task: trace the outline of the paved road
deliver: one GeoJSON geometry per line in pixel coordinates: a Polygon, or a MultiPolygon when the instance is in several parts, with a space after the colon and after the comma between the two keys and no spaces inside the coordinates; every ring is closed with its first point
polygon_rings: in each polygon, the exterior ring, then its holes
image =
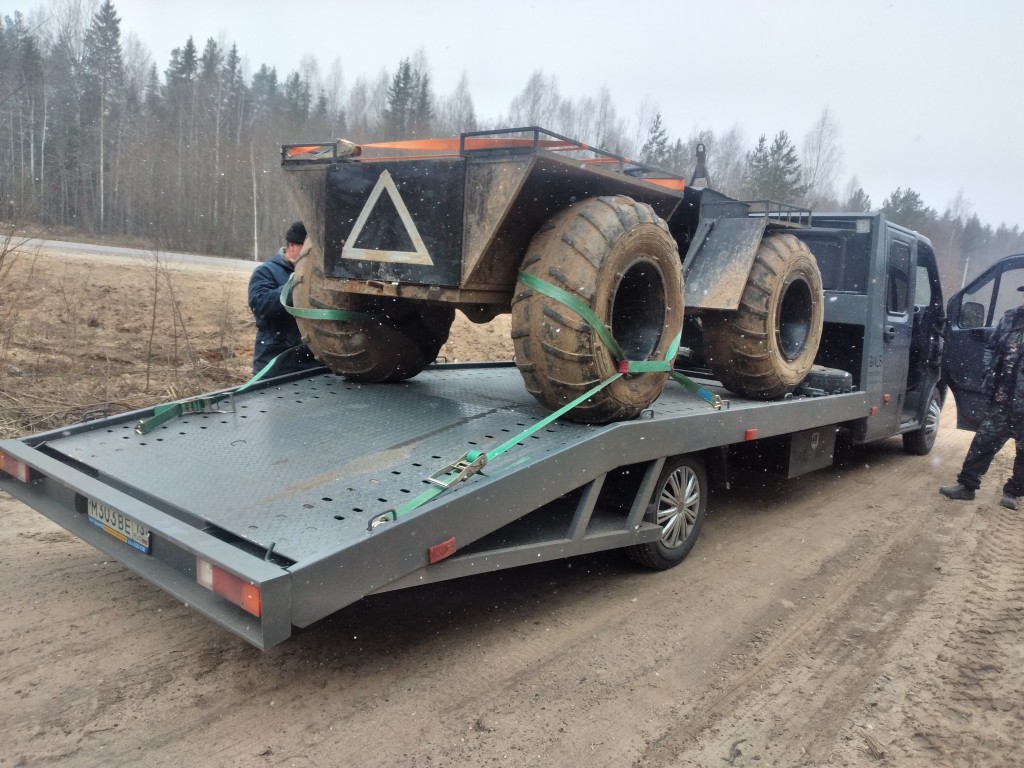
{"type": "Polygon", "coordinates": [[[23,248],[29,251],[36,249],[52,255],[58,254],[76,257],[100,257],[106,259],[124,259],[150,261],[156,258],[171,266],[184,265],[201,266],[222,269],[226,268],[250,271],[254,269],[258,262],[207,255],[122,247],[65,241],[38,239],[34,238],[25,241],[23,248]]]}

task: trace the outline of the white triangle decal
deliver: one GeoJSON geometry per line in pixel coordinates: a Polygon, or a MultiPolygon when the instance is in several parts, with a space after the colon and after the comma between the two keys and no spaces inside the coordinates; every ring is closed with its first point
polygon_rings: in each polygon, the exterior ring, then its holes
{"type": "Polygon", "coordinates": [[[433,266],[433,262],[405,204],[389,172],[384,169],[361,212],[342,250],[342,258],[433,266]],[[414,251],[404,251],[369,249],[354,247],[381,195],[385,190],[393,203],[408,236],[414,247],[414,251]]]}

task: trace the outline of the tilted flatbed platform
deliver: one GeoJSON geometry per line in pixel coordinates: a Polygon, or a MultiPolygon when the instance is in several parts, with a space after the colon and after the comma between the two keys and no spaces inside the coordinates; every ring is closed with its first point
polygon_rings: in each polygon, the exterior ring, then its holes
{"type": "Polygon", "coordinates": [[[766,402],[738,399],[718,389],[730,406],[719,410],[672,384],[641,418],[598,427],[555,420],[495,458],[481,471],[396,520],[371,528],[370,521],[420,495],[434,472],[470,451],[491,451],[548,415],[528,393],[512,364],[433,365],[416,378],[399,384],[361,385],[327,373],[272,380],[232,398],[230,411],[185,415],[141,436],[135,423],[153,410],[129,413],[0,444],[0,488],[262,649],[287,639],[293,626],[304,627],[372,593],[526,563],[655,541],[663,530],[643,517],[665,458],[862,419],[869,414],[869,397],[860,392],[766,402]],[[258,589],[257,608],[248,612],[196,581],[209,568],[258,589]],[[125,515],[148,532],[146,552],[91,521],[89,508],[125,515]],[[601,493],[607,476],[632,471],[636,481],[625,504],[609,504],[601,493]]]}

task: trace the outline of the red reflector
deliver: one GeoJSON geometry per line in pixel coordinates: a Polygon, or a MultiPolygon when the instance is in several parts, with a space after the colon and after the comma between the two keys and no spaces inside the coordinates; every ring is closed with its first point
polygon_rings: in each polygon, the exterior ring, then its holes
{"type": "Polygon", "coordinates": [[[457,548],[456,539],[457,538],[453,537],[443,542],[430,547],[428,551],[429,563],[434,564],[454,554],[457,548]]]}
{"type": "Polygon", "coordinates": [[[5,472],[24,483],[29,483],[31,476],[31,471],[28,465],[1,451],[0,452],[0,470],[5,472]]]}
{"type": "Polygon", "coordinates": [[[745,431],[745,435],[744,439],[747,441],[756,440],[758,431],[755,427],[754,429],[748,429],[745,431]]]}
{"type": "Polygon", "coordinates": [[[204,560],[197,558],[197,579],[198,583],[257,617],[261,616],[261,595],[259,587],[248,582],[204,560]]]}
{"type": "Polygon", "coordinates": [[[871,406],[869,410],[869,416],[872,416],[877,415],[878,411],[878,407],[876,406],[871,406]]]}
{"type": "Polygon", "coordinates": [[[620,360],[617,369],[619,373],[626,374],[630,373],[629,366],[629,360],[620,360]]]}

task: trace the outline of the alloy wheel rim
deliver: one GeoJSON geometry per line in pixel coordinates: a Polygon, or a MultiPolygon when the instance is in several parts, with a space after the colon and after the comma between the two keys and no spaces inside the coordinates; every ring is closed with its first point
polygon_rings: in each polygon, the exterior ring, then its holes
{"type": "Polygon", "coordinates": [[[666,478],[658,502],[657,522],[662,528],[661,543],[668,548],[673,549],[683,545],[694,529],[700,505],[700,485],[696,473],[692,468],[684,466],[675,470],[666,478]]]}

